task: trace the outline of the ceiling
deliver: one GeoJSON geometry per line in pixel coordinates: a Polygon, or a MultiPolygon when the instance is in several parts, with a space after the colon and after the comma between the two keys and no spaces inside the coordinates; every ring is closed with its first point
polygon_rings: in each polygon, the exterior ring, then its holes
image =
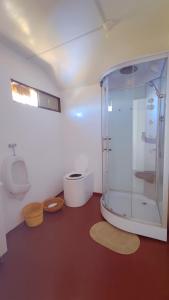
{"type": "Polygon", "coordinates": [[[31,61],[43,61],[49,65],[60,87],[65,88],[96,83],[105,70],[115,64],[134,57],[164,50],[169,49],[169,0],[163,0],[78,0],[40,0],[36,1],[32,0],[1,0],[0,5],[0,41],[9,45],[21,53],[27,59],[31,61]]]}

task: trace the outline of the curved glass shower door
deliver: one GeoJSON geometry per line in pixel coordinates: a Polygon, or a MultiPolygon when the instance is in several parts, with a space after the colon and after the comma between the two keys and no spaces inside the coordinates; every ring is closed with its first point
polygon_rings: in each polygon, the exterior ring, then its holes
{"type": "Polygon", "coordinates": [[[122,68],[111,73],[104,77],[102,83],[102,133],[103,167],[103,198],[102,203],[105,209],[109,212],[125,219],[132,220],[143,223],[160,226],[162,222],[163,190],[164,141],[165,127],[166,84],[167,80],[167,58],[164,58],[122,68]]]}
{"type": "Polygon", "coordinates": [[[103,163],[104,161],[103,170],[104,173],[103,178],[103,188],[106,208],[110,211],[122,216],[132,217],[132,207],[131,203],[132,197],[131,193],[132,187],[132,155],[126,155],[132,153],[132,112],[131,108],[132,104],[132,90],[111,90],[111,80],[107,77],[105,80],[103,88],[105,92],[106,100],[103,105],[103,130],[104,134],[103,141],[103,163]]]}

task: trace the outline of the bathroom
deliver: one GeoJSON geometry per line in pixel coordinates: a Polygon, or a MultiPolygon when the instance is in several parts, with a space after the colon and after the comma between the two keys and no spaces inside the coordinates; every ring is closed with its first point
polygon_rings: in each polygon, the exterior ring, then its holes
{"type": "MultiPolygon", "coordinates": [[[[55,284],[58,290],[55,295],[59,299],[112,299],[114,294],[116,299],[123,299],[122,284],[126,290],[126,296],[136,300],[136,289],[131,296],[131,279],[139,289],[139,280],[143,281],[143,286],[147,293],[142,292],[140,299],[150,299],[153,286],[158,285],[154,290],[154,299],[168,299],[169,291],[165,285],[169,270],[166,266],[169,261],[168,250],[168,243],[159,241],[160,239],[146,238],[140,233],[141,244],[138,252],[130,256],[121,256],[95,245],[88,236],[89,228],[101,218],[100,199],[103,192],[103,183],[104,159],[102,159],[103,115],[102,88],[99,83],[110,69],[116,71],[125,66],[138,65],[138,71],[132,74],[134,79],[139,70],[139,64],[168,57],[169,46],[168,42],[169,26],[168,5],[167,1],[134,1],[125,1],[102,1],[58,1],[41,1],[41,7],[32,1],[7,1],[1,2],[0,62],[1,66],[0,81],[1,91],[0,130],[0,169],[5,158],[12,154],[9,144],[14,143],[16,154],[24,158],[31,187],[24,197],[17,199],[0,187],[1,200],[0,222],[3,218],[3,234],[7,235],[8,252],[4,255],[4,261],[0,266],[0,295],[3,295],[2,300],[11,299],[23,299],[25,290],[26,299],[48,299],[54,299],[55,284]],[[70,209],[65,206],[62,213],[45,216],[44,224],[32,230],[23,225],[23,218],[21,212],[24,206],[32,202],[38,202],[63,193],[63,176],[74,170],[80,164],[93,173],[93,186],[94,198],[81,208],[70,209]],[[11,87],[11,79],[60,98],[61,113],[14,102],[12,98],[11,87]],[[46,260],[44,264],[47,270],[37,282],[36,292],[35,286],[30,278],[33,266],[44,273],[42,258],[38,255],[39,247],[43,248],[46,255],[50,254],[55,263],[49,262],[49,270],[46,260]],[[46,235],[49,229],[48,244],[43,245],[43,236],[40,230],[46,235]],[[28,291],[21,274],[31,283],[28,291]],[[22,263],[17,272],[18,257],[23,255],[22,263]],[[145,274],[145,269],[152,280],[148,285],[145,274]],[[72,241],[81,245],[79,253],[72,241]],[[130,277],[126,271],[130,266],[133,271],[130,277]],[[47,275],[50,270],[53,275],[47,282],[47,275]],[[155,275],[160,267],[160,281],[155,275]],[[4,274],[10,273],[10,267],[16,271],[8,276],[4,274]],[[34,250],[35,256],[31,261],[30,253],[34,250]],[[140,268],[140,276],[136,270],[137,263],[140,268]],[[52,230],[56,236],[56,242],[53,241],[52,230]],[[4,290],[8,283],[11,291],[4,290]],[[14,246],[23,240],[19,248],[14,246]],[[36,246],[28,245],[33,240],[36,246]],[[78,272],[78,268],[83,268],[84,272],[78,272]],[[113,22],[103,23],[110,18],[113,22]],[[64,280],[67,271],[67,285],[64,280]],[[96,293],[98,282],[101,286],[96,293]],[[101,4],[97,8],[94,2],[101,4]],[[73,282],[79,278],[77,285],[73,282]],[[72,263],[77,259],[77,265],[72,263]],[[113,276],[114,283],[110,282],[113,276]],[[151,250],[155,252],[153,257],[151,250]],[[53,280],[56,274],[57,280],[53,280]],[[55,247],[57,253],[55,258],[55,247]]],[[[136,123],[133,127],[137,130],[132,132],[137,154],[143,145],[136,139],[145,131],[144,124],[140,124],[140,130],[137,126],[137,94],[132,99],[135,109],[129,111],[136,123]]],[[[127,190],[121,186],[124,172],[131,172],[120,162],[113,183],[113,190],[127,190]],[[116,180],[119,175],[121,181],[119,186],[116,180]]],[[[154,88],[147,84],[142,90],[137,90],[139,99],[157,99],[154,88]]],[[[143,181],[134,175],[129,182],[138,193],[143,187],[143,181]]],[[[113,96],[113,86],[112,93],[108,100],[109,111],[106,115],[108,119],[114,113],[115,99],[118,95],[113,96]]],[[[134,173],[143,171],[140,167],[137,155],[129,157],[135,164],[134,173]]],[[[124,127],[120,127],[117,136],[115,130],[111,133],[114,139],[123,132],[124,127]]],[[[127,209],[131,213],[135,199],[130,199],[127,209]]],[[[114,170],[115,158],[110,150],[111,165],[114,170]]],[[[151,147],[151,157],[155,156],[154,144],[145,144],[151,147]]],[[[117,115],[122,115],[123,107],[117,105],[117,115]]],[[[151,160],[145,156],[141,158],[147,164],[151,160]]],[[[132,93],[136,94],[131,79],[132,93]]],[[[120,124],[124,124],[125,120],[118,119],[120,124]]],[[[127,100],[127,93],[125,89],[125,100],[127,100]]],[[[119,85],[125,83],[118,80],[119,85]]],[[[115,207],[108,207],[110,211],[115,207]]],[[[37,278],[39,273],[35,270],[37,278]]]]}

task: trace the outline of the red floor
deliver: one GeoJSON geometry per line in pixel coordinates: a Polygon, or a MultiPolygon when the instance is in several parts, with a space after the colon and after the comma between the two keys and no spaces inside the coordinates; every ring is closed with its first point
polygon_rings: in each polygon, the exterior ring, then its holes
{"type": "Polygon", "coordinates": [[[4,263],[0,265],[0,300],[6,300],[110,300],[169,300],[169,244],[146,238],[141,237],[141,245],[138,251],[134,254],[127,256],[119,255],[96,244],[89,236],[89,230],[92,225],[102,219],[100,214],[99,205],[99,196],[94,196],[87,205],[81,208],[72,208],[64,207],[63,211],[52,215],[46,215],[44,224],[36,228],[32,229],[28,228],[23,224],[13,231],[8,236],[8,246],[9,250],[4,263]]]}

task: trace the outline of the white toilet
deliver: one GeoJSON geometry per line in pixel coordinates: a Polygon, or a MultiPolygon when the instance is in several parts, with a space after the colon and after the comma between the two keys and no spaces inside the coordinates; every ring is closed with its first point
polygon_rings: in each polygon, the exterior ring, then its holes
{"type": "Polygon", "coordinates": [[[27,168],[24,159],[19,156],[14,155],[7,157],[4,161],[2,167],[2,177],[4,186],[7,191],[14,195],[17,195],[24,194],[29,191],[30,187],[30,185],[28,177],[27,168]]]}
{"type": "Polygon", "coordinates": [[[68,174],[64,176],[64,195],[65,203],[67,206],[74,207],[78,207],[82,206],[89,200],[93,193],[93,174],[88,172],[75,172],[77,171],[69,173],[68,174]]]}

